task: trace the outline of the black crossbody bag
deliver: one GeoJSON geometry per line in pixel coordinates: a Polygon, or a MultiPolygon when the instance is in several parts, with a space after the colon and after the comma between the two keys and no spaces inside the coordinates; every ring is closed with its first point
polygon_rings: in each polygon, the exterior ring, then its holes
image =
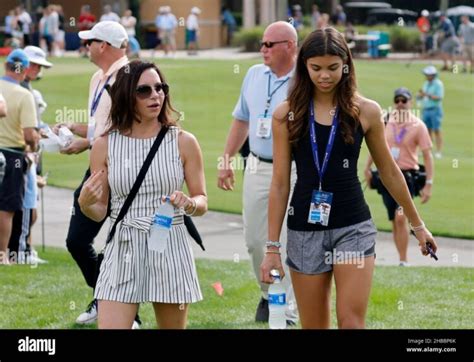
{"type": "MultiPolygon", "coordinates": [[[[426,170],[424,165],[419,164],[419,170],[414,170],[402,171],[408,186],[409,185],[413,185],[414,196],[419,196],[421,191],[424,187],[426,183],[426,170]]],[[[382,194],[383,186],[378,170],[371,170],[372,176],[371,182],[369,186],[371,189],[375,189],[380,194],[382,194]]]]}

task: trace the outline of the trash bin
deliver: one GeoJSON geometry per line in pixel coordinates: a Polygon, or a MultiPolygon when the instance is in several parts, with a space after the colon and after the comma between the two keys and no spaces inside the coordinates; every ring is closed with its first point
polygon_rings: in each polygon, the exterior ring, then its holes
{"type": "Polygon", "coordinates": [[[379,48],[378,48],[380,36],[380,32],[378,31],[368,31],[367,35],[376,37],[376,38],[372,40],[368,40],[368,53],[371,58],[378,58],[379,56],[379,48]]]}
{"type": "Polygon", "coordinates": [[[391,49],[391,46],[389,38],[389,34],[386,32],[380,32],[379,36],[378,47],[378,56],[381,57],[387,57],[391,49]]]}

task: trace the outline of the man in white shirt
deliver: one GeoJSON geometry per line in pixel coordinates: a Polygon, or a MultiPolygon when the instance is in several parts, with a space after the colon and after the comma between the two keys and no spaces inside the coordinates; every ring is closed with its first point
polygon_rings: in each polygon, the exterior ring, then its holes
{"type": "Polygon", "coordinates": [[[198,7],[194,7],[191,9],[191,13],[188,17],[186,21],[186,47],[188,50],[188,55],[197,55],[197,41],[199,34],[199,21],[198,17],[202,11],[198,7]]]}
{"type": "Polygon", "coordinates": [[[24,47],[30,45],[30,25],[32,24],[32,20],[30,15],[25,9],[23,5],[19,5],[17,8],[18,16],[17,21],[20,21],[22,25],[23,41],[23,45],[24,47]]]}
{"type": "Polygon", "coordinates": [[[103,15],[101,16],[100,21],[112,21],[120,23],[120,17],[114,11],[113,13],[110,5],[105,5],[103,9],[104,11],[103,15]]]}
{"type": "Polygon", "coordinates": [[[459,28],[458,34],[461,39],[464,53],[463,62],[463,72],[467,72],[467,63],[469,60],[470,66],[470,73],[473,73],[474,53],[474,23],[470,21],[469,16],[465,15],[461,17],[461,24],[459,28]]]}
{"type": "MultiPolygon", "coordinates": [[[[79,32],[79,37],[85,41],[89,49],[90,59],[99,69],[92,77],[89,88],[89,101],[88,105],[89,117],[89,124],[75,123],[57,125],[53,131],[58,132],[60,126],[67,126],[71,132],[78,136],[68,147],[61,150],[62,154],[77,154],[89,149],[96,138],[101,136],[107,130],[107,121],[111,105],[111,99],[105,87],[114,83],[118,70],[129,63],[126,53],[128,42],[128,36],[124,27],[116,21],[101,21],[90,30],[79,32]]],[[[93,246],[94,240],[102,226],[103,222],[97,223],[81,213],[78,198],[81,191],[83,182],[89,178],[91,170],[87,169],[83,181],[74,193],[74,205],[72,211],[66,243],[69,251],[80,268],[87,283],[91,288],[95,288],[98,274],[97,265],[97,254],[93,246]]],[[[76,323],[83,324],[94,323],[97,319],[97,301],[93,300],[89,305],[86,311],[77,318],[76,323]]]]}

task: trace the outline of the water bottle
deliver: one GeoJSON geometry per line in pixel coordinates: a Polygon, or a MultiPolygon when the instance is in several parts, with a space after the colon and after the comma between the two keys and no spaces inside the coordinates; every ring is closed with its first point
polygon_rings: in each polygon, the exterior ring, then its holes
{"type": "Polygon", "coordinates": [[[3,153],[1,151],[0,153],[0,186],[2,183],[5,175],[6,169],[6,159],[3,153]]]}
{"type": "Polygon", "coordinates": [[[272,270],[271,275],[273,276],[274,282],[269,287],[268,294],[269,316],[269,325],[270,329],[286,329],[286,318],[285,314],[286,308],[286,296],[285,289],[281,281],[281,279],[278,270],[272,270]]]}
{"type": "Polygon", "coordinates": [[[166,201],[159,207],[157,212],[154,217],[153,222],[150,229],[150,236],[148,242],[148,246],[149,250],[156,251],[161,253],[165,250],[167,245],[167,241],[172,225],[173,218],[174,214],[174,207],[171,203],[169,197],[166,197],[166,201]]]}

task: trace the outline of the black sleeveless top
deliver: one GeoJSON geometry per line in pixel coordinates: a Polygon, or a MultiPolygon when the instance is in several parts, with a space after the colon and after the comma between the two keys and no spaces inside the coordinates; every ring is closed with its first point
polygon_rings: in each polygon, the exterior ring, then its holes
{"type": "MultiPolygon", "coordinates": [[[[357,172],[357,164],[364,135],[360,125],[354,135],[354,144],[345,144],[341,131],[341,127],[338,126],[332,152],[329,159],[327,168],[322,181],[322,191],[333,192],[333,197],[328,226],[308,223],[308,218],[313,189],[319,189],[319,178],[313,158],[309,127],[303,137],[292,150],[293,157],[295,161],[297,170],[297,179],[290,205],[287,222],[288,228],[297,231],[317,231],[345,227],[365,221],[371,218],[370,211],[365,201],[357,172]]],[[[320,165],[322,165],[324,155],[330,134],[331,126],[322,125],[316,122],[316,133],[320,165]]]]}

